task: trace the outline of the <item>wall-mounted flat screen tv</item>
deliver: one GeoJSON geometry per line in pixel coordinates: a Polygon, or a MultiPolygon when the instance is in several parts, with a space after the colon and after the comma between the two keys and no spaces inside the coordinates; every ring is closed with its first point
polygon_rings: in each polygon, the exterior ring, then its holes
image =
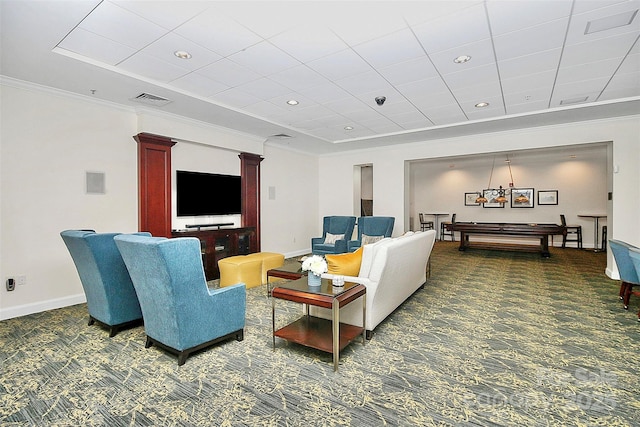
{"type": "Polygon", "coordinates": [[[188,171],[176,171],[177,213],[178,217],[191,216],[220,215],[241,214],[241,176],[205,173],[188,171]]]}

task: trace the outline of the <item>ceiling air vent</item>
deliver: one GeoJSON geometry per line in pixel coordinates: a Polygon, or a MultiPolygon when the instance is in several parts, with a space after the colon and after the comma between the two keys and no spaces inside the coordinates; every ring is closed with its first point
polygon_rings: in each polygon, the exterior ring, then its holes
{"type": "Polygon", "coordinates": [[[131,99],[133,101],[149,105],[156,106],[160,107],[172,102],[172,101],[162,97],[146,93],[142,93],[131,99]]]}
{"type": "Polygon", "coordinates": [[[292,136],[282,133],[278,134],[276,134],[269,137],[272,138],[276,138],[281,139],[292,138],[292,136]]]}

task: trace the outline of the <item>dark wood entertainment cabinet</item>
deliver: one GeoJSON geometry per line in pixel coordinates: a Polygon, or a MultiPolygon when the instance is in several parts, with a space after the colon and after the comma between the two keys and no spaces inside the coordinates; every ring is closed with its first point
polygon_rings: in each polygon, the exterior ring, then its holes
{"type": "Polygon", "coordinates": [[[201,243],[206,280],[211,280],[218,279],[220,276],[218,265],[219,260],[226,257],[238,255],[244,255],[258,251],[257,246],[257,236],[255,227],[245,227],[241,228],[225,228],[210,230],[175,230],[171,232],[172,237],[195,237],[199,239],[201,243]]]}

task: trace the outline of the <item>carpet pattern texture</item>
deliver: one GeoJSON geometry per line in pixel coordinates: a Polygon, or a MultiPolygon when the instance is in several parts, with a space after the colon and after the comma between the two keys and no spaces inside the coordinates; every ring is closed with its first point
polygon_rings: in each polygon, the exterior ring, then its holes
{"type": "MultiPolygon", "coordinates": [[[[444,426],[640,426],[640,382],[637,370],[640,351],[640,323],[636,321],[637,298],[626,312],[618,298],[619,283],[604,276],[606,254],[570,249],[552,249],[552,258],[543,260],[538,254],[475,250],[459,253],[456,243],[437,242],[432,256],[432,272],[426,286],[419,290],[375,330],[374,338],[365,345],[356,340],[341,355],[339,372],[333,372],[331,355],[279,340],[272,349],[271,303],[263,287],[248,289],[245,339],[241,342],[231,340],[194,354],[179,368],[176,357],[155,347],[145,349],[144,327],[124,330],[111,339],[99,325],[87,326],[86,305],[79,305],[0,322],[0,426],[444,426]]],[[[276,317],[280,326],[302,314],[300,305],[278,300],[276,317]]]]}

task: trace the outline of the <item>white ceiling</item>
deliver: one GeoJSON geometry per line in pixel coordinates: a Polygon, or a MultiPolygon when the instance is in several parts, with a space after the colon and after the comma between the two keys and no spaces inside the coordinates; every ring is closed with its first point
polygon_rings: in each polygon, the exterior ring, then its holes
{"type": "Polygon", "coordinates": [[[58,1],[0,0],[2,56],[1,75],[129,106],[143,105],[133,99],[142,92],[171,100],[166,105],[147,107],[256,135],[270,142],[318,154],[477,133],[640,113],[640,0],[617,0],[357,1],[232,1],[154,1],[110,0],[58,1]],[[458,65],[452,60],[461,55],[471,55],[471,61],[458,65]],[[191,59],[180,59],[173,54],[179,50],[190,52],[191,59]],[[374,98],[385,95],[387,101],[379,107],[374,98]],[[300,102],[295,107],[286,104],[291,98],[300,102]],[[486,108],[475,107],[478,102],[490,103],[486,108]],[[274,137],[284,133],[292,138],[274,137]]]}

